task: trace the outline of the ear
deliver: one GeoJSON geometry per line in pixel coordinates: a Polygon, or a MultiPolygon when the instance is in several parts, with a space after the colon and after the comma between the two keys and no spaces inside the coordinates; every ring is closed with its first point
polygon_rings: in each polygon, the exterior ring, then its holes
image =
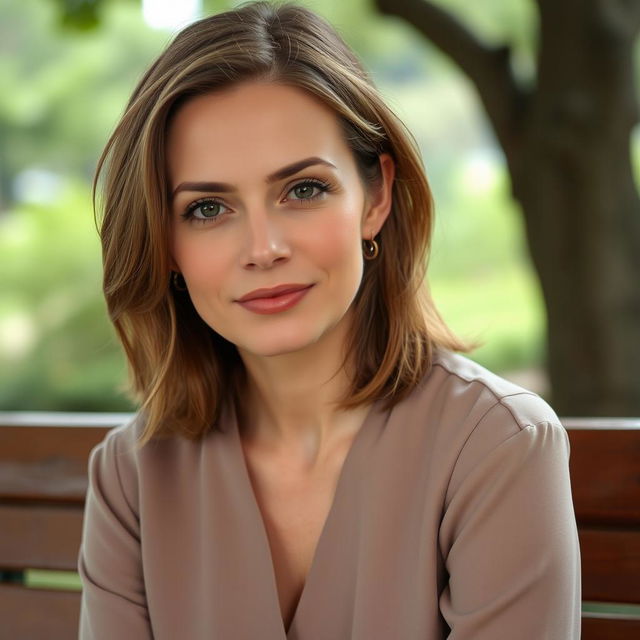
{"type": "MultiPolygon", "coordinates": [[[[173,246],[170,245],[168,252],[168,264],[170,272],[181,272],[174,256],[173,246]]],[[[171,245],[171,241],[170,244],[171,245]]]]}
{"type": "Polygon", "coordinates": [[[367,198],[366,208],[362,223],[362,231],[363,239],[371,239],[378,234],[391,211],[392,203],[392,191],[395,174],[395,164],[391,155],[387,153],[384,153],[379,156],[381,174],[379,182],[371,188],[367,198]]]}

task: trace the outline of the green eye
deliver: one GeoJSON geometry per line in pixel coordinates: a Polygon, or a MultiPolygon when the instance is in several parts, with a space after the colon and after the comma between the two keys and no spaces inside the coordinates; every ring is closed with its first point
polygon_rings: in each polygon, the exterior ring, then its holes
{"type": "Polygon", "coordinates": [[[292,191],[297,198],[301,199],[305,199],[313,197],[314,193],[313,194],[315,188],[318,188],[313,185],[308,183],[304,183],[295,186],[292,191]]]}
{"type": "Polygon", "coordinates": [[[306,180],[293,186],[288,193],[292,200],[306,201],[313,200],[321,197],[324,193],[332,190],[330,184],[317,180],[306,180]]]}
{"type": "Polygon", "coordinates": [[[214,202],[210,202],[199,205],[193,211],[196,217],[210,218],[215,217],[220,214],[221,207],[220,203],[214,202]],[[200,213],[200,215],[196,214],[200,213]]]}
{"type": "Polygon", "coordinates": [[[214,220],[223,215],[227,209],[225,204],[209,198],[196,201],[189,205],[183,216],[186,219],[192,219],[201,221],[214,220]]]}

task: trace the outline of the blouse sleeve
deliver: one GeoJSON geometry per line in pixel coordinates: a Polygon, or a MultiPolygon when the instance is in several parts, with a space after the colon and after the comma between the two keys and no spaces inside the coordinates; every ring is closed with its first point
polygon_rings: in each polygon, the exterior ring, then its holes
{"type": "MultiPolygon", "coordinates": [[[[482,437],[471,444],[483,453],[477,457],[467,455],[450,494],[441,526],[440,547],[450,579],[440,597],[440,610],[450,629],[449,640],[495,640],[511,638],[522,640],[580,640],[581,594],[580,552],[571,492],[568,464],[570,449],[567,433],[560,423],[539,422],[518,428],[496,445],[480,444],[482,437]]],[[[504,406],[497,405],[485,415],[482,422],[503,421],[497,432],[511,416],[504,406]]]]}
{"type": "Polygon", "coordinates": [[[118,451],[117,428],[91,451],[88,464],[89,482],[85,506],[82,538],[78,559],[78,570],[83,587],[80,613],[79,640],[110,640],[114,638],[134,638],[141,640],[153,638],[148,615],[141,561],[139,520],[135,507],[134,490],[131,486],[135,472],[123,473],[119,467],[123,454],[118,451]]]}

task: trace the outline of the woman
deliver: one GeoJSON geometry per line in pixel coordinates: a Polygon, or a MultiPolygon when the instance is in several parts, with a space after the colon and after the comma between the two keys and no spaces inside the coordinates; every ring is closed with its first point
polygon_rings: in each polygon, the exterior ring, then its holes
{"type": "Polygon", "coordinates": [[[444,325],[422,287],[432,224],[431,198],[419,156],[408,134],[381,99],[353,53],[325,22],[306,9],[258,2],[196,23],[182,31],[142,78],[102,158],[104,288],[110,315],[126,351],[141,409],[133,423],[112,430],[91,453],[84,531],[78,566],[84,586],[80,638],[233,639],[578,639],[580,619],[579,550],[568,475],[568,439],[555,414],[544,401],[455,353],[466,348],[444,325]]]}

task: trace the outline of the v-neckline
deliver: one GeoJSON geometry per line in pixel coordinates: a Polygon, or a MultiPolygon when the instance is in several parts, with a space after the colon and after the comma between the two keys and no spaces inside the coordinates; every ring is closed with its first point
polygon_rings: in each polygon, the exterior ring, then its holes
{"type": "Polygon", "coordinates": [[[323,541],[327,536],[335,518],[335,512],[349,478],[350,470],[358,450],[361,446],[375,416],[379,415],[381,401],[373,401],[350,445],[339,472],[331,504],[324,522],[314,550],[310,567],[305,580],[293,615],[287,629],[281,614],[274,562],[265,522],[251,481],[248,467],[242,444],[235,406],[231,407],[231,423],[235,448],[238,456],[245,486],[249,493],[252,512],[260,530],[260,536],[262,548],[267,557],[271,572],[269,590],[270,599],[276,608],[283,636],[286,639],[293,628],[308,597],[308,593],[313,586],[314,577],[318,570],[318,566],[323,553],[323,541]]]}

